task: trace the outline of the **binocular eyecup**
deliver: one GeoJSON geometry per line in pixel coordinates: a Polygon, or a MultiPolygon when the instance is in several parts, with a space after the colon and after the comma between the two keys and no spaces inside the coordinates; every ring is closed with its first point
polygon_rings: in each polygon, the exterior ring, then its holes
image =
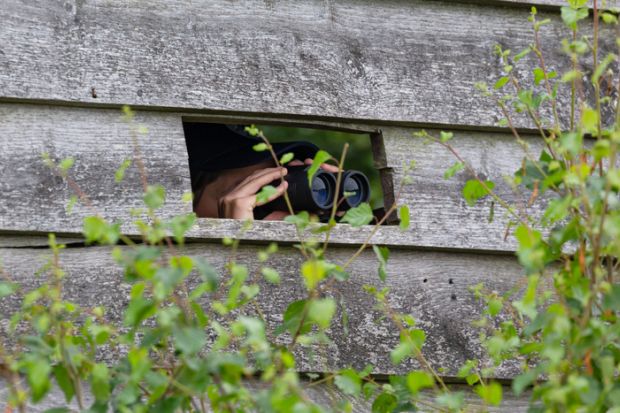
{"type": "MultiPolygon", "coordinates": [[[[323,215],[332,208],[334,202],[338,202],[337,211],[345,211],[369,200],[370,196],[370,187],[368,179],[362,172],[351,170],[343,171],[338,195],[336,194],[337,178],[336,174],[320,169],[314,174],[309,185],[307,174],[309,166],[302,165],[298,166],[287,166],[288,173],[284,178],[288,183],[287,193],[294,211],[307,211],[319,215],[323,215]]],[[[288,211],[284,197],[280,197],[268,203],[254,209],[254,215],[256,219],[261,219],[274,211],[288,211]]],[[[270,185],[279,186],[280,180],[275,180],[270,185]]]]}

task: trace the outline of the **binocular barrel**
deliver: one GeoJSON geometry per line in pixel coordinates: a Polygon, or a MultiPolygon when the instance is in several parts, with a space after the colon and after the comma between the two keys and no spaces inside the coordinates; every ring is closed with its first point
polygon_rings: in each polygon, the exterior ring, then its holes
{"type": "MultiPolygon", "coordinates": [[[[370,194],[370,188],[368,179],[363,173],[353,170],[343,171],[338,196],[336,194],[337,175],[320,169],[314,175],[309,185],[307,174],[308,165],[287,166],[288,173],[284,178],[288,183],[287,191],[291,205],[294,211],[306,211],[320,213],[332,208],[334,202],[339,202],[337,210],[342,211],[347,210],[369,200],[370,194]]],[[[280,197],[275,200],[254,209],[255,218],[261,219],[273,211],[288,211],[284,197],[280,197]]],[[[281,181],[276,180],[270,184],[276,187],[281,181]]]]}

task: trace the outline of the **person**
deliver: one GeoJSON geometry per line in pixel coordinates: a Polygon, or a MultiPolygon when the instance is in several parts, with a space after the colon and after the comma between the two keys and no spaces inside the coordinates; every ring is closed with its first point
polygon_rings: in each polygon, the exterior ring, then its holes
{"type": "MultiPolygon", "coordinates": [[[[283,196],[288,186],[286,180],[275,186],[276,190],[265,202],[257,202],[256,194],[265,186],[279,179],[287,174],[286,166],[277,167],[270,151],[256,151],[252,148],[263,140],[247,133],[243,125],[233,125],[190,122],[184,124],[194,199],[194,212],[200,217],[247,219],[254,219],[254,209],[283,196]]],[[[272,143],[273,150],[278,158],[289,152],[294,154],[294,158],[288,165],[311,165],[318,148],[312,143],[303,141],[272,143]]],[[[289,211],[276,210],[265,216],[264,220],[280,220],[289,215],[289,211]]],[[[328,164],[324,164],[320,167],[330,172],[337,172],[339,168],[328,164]]]]}

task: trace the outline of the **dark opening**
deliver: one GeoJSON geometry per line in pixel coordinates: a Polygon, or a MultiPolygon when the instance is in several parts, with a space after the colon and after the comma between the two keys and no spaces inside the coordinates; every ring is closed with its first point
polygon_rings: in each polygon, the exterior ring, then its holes
{"type": "MultiPolygon", "coordinates": [[[[184,123],[189,158],[192,187],[194,194],[194,211],[201,217],[247,218],[247,216],[236,216],[236,203],[222,198],[240,197],[239,204],[247,203],[246,195],[251,195],[254,189],[263,187],[261,183],[275,164],[269,151],[256,151],[251,148],[261,143],[260,139],[252,136],[245,131],[245,125],[230,125],[191,121],[184,123]]],[[[300,195],[295,211],[307,210],[320,216],[321,212],[312,210],[319,204],[326,212],[331,204],[330,194],[335,186],[334,174],[328,170],[321,170],[309,188],[305,173],[296,169],[307,169],[306,159],[312,157],[317,148],[329,152],[335,159],[340,159],[345,142],[350,145],[344,163],[344,171],[358,171],[343,176],[342,188],[346,191],[346,206],[340,201],[338,209],[345,209],[366,199],[378,218],[383,215],[383,207],[393,194],[385,198],[382,186],[382,177],[374,165],[373,153],[377,152],[377,142],[371,143],[370,134],[341,132],[332,130],[270,125],[256,125],[273,146],[279,158],[285,152],[294,152],[296,162],[288,164],[288,194],[306,192],[307,199],[300,195]]],[[[255,219],[279,219],[281,215],[274,213],[274,209],[287,211],[282,196],[261,206],[255,206],[253,214],[255,219]]],[[[276,188],[279,183],[279,178],[269,183],[276,188]]]]}

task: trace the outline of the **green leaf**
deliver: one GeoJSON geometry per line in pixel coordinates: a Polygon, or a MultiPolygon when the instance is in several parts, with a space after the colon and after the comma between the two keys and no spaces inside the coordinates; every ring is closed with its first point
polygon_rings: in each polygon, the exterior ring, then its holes
{"type": "Polygon", "coordinates": [[[574,9],[576,8],[566,7],[561,7],[561,15],[562,19],[566,26],[574,30],[577,28],[577,22],[588,17],[589,12],[587,7],[574,9]]]}
{"type": "Polygon", "coordinates": [[[335,385],[344,393],[350,395],[357,396],[361,391],[362,385],[362,381],[360,377],[356,371],[352,369],[347,369],[342,371],[335,377],[334,381],[335,385]]]}
{"type": "Polygon", "coordinates": [[[487,189],[492,190],[495,185],[492,181],[485,181],[484,183],[487,188],[484,187],[480,181],[476,180],[468,180],[465,185],[463,189],[463,195],[466,201],[469,206],[474,206],[478,200],[483,198],[489,194],[489,192],[487,189]]]}
{"type": "Polygon", "coordinates": [[[70,157],[68,158],[66,158],[60,161],[59,165],[58,165],[60,170],[63,172],[67,172],[74,164],[74,159],[70,157]]]}
{"type": "Polygon", "coordinates": [[[300,324],[306,310],[307,300],[298,300],[289,304],[283,316],[283,323],[276,330],[276,334],[280,334],[285,331],[287,331],[291,334],[295,334],[298,329],[300,334],[305,334],[311,330],[311,324],[306,320],[300,328],[300,324]]]}
{"type": "Polygon", "coordinates": [[[261,269],[261,273],[268,282],[274,284],[279,284],[280,282],[280,276],[277,270],[274,269],[269,267],[264,267],[262,268],[261,269]]]}
{"type": "Polygon", "coordinates": [[[454,133],[450,132],[441,131],[440,134],[440,141],[444,143],[447,142],[452,139],[454,135],[452,134],[454,133]]]}
{"type": "Polygon", "coordinates": [[[206,342],[206,335],[203,330],[195,327],[184,326],[173,329],[172,335],[175,343],[175,347],[181,352],[186,355],[193,355],[199,352],[204,346],[206,342]]]}
{"type": "Polygon", "coordinates": [[[260,134],[262,132],[256,126],[252,124],[253,125],[247,126],[243,129],[252,136],[256,136],[260,134]]]}
{"type": "Polygon", "coordinates": [[[508,76],[503,76],[498,79],[494,85],[494,89],[498,90],[500,89],[507,84],[510,79],[508,76]]]}
{"type": "Polygon", "coordinates": [[[464,393],[460,391],[456,392],[447,392],[442,394],[436,398],[436,401],[439,405],[447,407],[451,411],[459,411],[462,407],[464,403],[464,393]]]}
{"type": "Polygon", "coordinates": [[[97,363],[93,366],[92,375],[91,390],[97,401],[104,402],[108,400],[110,396],[110,392],[109,375],[108,368],[105,364],[101,363],[97,363]]]}
{"type": "Polygon", "coordinates": [[[253,149],[254,151],[259,152],[265,151],[269,149],[269,146],[265,143],[259,143],[255,145],[254,144],[253,149]]]}
{"type": "Polygon", "coordinates": [[[606,12],[605,12],[601,14],[602,20],[603,18],[604,23],[609,24],[616,24],[618,23],[618,19],[617,18],[614,14],[606,12]]]}
{"type": "Polygon", "coordinates": [[[325,278],[327,274],[327,267],[323,260],[318,260],[315,259],[304,262],[301,267],[301,271],[307,290],[313,290],[317,286],[319,282],[325,278]]]}
{"type": "Polygon", "coordinates": [[[216,269],[203,257],[193,257],[194,266],[197,271],[203,282],[207,283],[209,287],[209,291],[212,292],[216,290],[218,286],[219,280],[219,275],[216,269]]]}
{"type": "Polygon", "coordinates": [[[330,298],[323,299],[318,299],[310,301],[307,316],[309,320],[317,324],[320,328],[324,329],[328,328],[335,313],[336,309],[336,304],[334,300],[330,298]]]}
{"type": "Polygon", "coordinates": [[[120,183],[124,178],[126,171],[130,165],[131,165],[132,161],[131,159],[125,159],[121,164],[117,170],[115,172],[115,181],[116,183],[120,183]]]}
{"type": "Polygon", "coordinates": [[[399,228],[404,231],[408,229],[410,224],[410,214],[409,207],[406,205],[402,205],[399,210],[399,220],[400,218],[399,228]]]}
{"type": "Polygon", "coordinates": [[[72,399],[75,394],[73,383],[65,366],[61,364],[57,364],[53,369],[54,376],[58,385],[62,391],[65,397],[66,402],[69,403],[72,399]]]}
{"type": "Polygon", "coordinates": [[[163,186],[159,185],[149,185],[145,193],[143,198],[145,205],[149,208],[154,210],[158,209],[164,205],[165,199],[165,190],[163,186]]]}
{"type": "Polygon", "coordinates": [[[116,244],[116,243],[120,237],[120,224],[108,224],[104,219],[97,216],[89,216],[84,218],[82,231],[86,239],[87,243],[97,242],[103,244],[116,244]]]}
{"type": "Polygon", "coordinates": [[[433,377],[428,373],[424,371],[411,371],[407,376],[407,386],[414,397],[420,390],[424,388],[428,388],[433,387],[435,383],[433,377]]]}
{"type": "Polygon", "coordinates": [[[2,298],[10,295],[14,293],[18,288],[18,284],[11,282],[4,281],[0,281],[0,298],[2,298]]]}
{"type": "Polygon", "coordinates": [[[308,185],[311,186],[313,177],[319,169],[321,165],[333,157],[327,152],[323,150],[319,150],[316,154],[310,167],[308,168],[307,173],[308,181],[308,185]]]}
{"type": "Polygon", "coordinates": [[[475,387],[476,393],[483,399],[485,403],[495,406],[500,406],[502,399],[502,387],[499,383],[495,382],[491,382],[486,385],[479,385],[475,387]]]}
{"type": "Polygon", "coordinates": [[[583,145],[583,138],[582,134],[573,131],[564,133],[560,136],[560,146],[574,157],[579,155],[583,145]]]}
{"type": "Polygon", "coordinates": [[[371,207],[368,203],[362,203],[356,207],[350,209],[346,211],[345,215],[342,217],[341,222],[345,222],[348,223],[354,227],[357,227],[369,224],[374,218],[371,207]]]}
{"type": "Polygon", "coordinates": [[[532,370],[528,370],[514,378],[512,382],[512,389],[516,396],[520,396],[526,388],[532,384],[537,377],[536,373],[532,370]]]}
{"type": "Polygon", "coordinates": [[[388,247],[380,247],[374,244],[372,247],[379,261],[379,266],[378,271],[379,277],[384,283],[387,275],[386,270],[387,262],[389,258],[390,253],[388,247]]]}
{"type": "Polygon", "coordinates": [[[52,367],[47,359],[42,358],[35,356],[29,356],[25,364],[26,374],[31,391],[31,395],[32,401],[36,403],[44,398],[50,388],[50,378],[49,376],[52,371],[52,367]]]}
{"type": "Polygon", "coordinates": [[[390,413],[394,411],[398,404],[397,399],[393,394],[387,393],[381,393],[374,401],[372,405],[372,413],[390,413]]]}
{"type": "Polygon", "coordinates": [[[263,187],[262,187],[260,191],[256,194],[256,200],[258,204],[260,204],[267,203],[270,197],[271,197],[277,193],[277,189],[273,186],[271,185],[267,185],[263,187]]]}
{"type": "Polygon", "coordinates": [[[584,130],[590,133],[594,133],[597,131],[599,119],[599,115],[597,111],[593,109],[587,107],[583,109],[581,119],[581,123],[584,130]]]}
{"type": "Polygon", "coordinates": [[[196,215],[192,211],[192,213],[180,215],[175,216],[169,221],[168,226],[171,231],[173,236],[175,240],[178,244],[184,244],[185,235],[191,228],[194,224],[196,220],[196,215]]]}
{"type": "Polygon", "coordinates": [[[280,158],[279,163],[282,165],[284,165],[291,161],[294,157],[294,154],[291,152],[287,152],[289,153],[286,153],[280,158]]]}
{"type": "Polygon", "coordinates": [[[284,221],[287,222],[295,224],[298,229],[302,230],[307,227],[310,223],[310,216],[308,212],[306,211],[302,211],[294,215],[290,215],[284,218],[284,221]]]}
{"type": "Polygon", "coordinates": [[[544,70],[538,67],[533,70],[534,77],[534,81],[536,85],[539,85],[545,77],[545,75],[544,70]]]}
{"type": "Polygon", "coordinates": [[[465,165],[461,162],[457,162],[454,164],[444,172],[444,179],[448,179],[452,178],[455,174],[464,169],[465,165]]]}

